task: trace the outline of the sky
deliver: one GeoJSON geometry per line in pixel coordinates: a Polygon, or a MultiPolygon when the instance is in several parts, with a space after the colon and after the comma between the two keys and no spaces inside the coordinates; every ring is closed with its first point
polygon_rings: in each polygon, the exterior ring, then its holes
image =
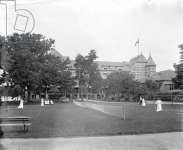
{"type": "MultiPolygon", "coordinates": [[[[72,59],[74,59],[78,53],[85,55],[92,49],[97,50],[98,60],[113,61],[129,61],[130,59],[138,54],[138,48],[134,45],[139,37],[140,43],[140,50],[147,58],[150,53],[157,65],[157,71],[169,69],[173,69],[173,64],[179,62],[179,52],[178,45],[183,43],[183,0],[53,0],[17,0],[17,8],[23,8],[31,11],[35,19],[35,27],[33,31],[35,33],[40,33],[46,36],[46,37],[55,39],[55,47],[63,56],[68,56],[72,59]]],[[[0,5],[0,15],[1,21],[4,12],[2,7],[0,5]]],[[[0,30],[5,30],[1,26],[0,30]]]]}

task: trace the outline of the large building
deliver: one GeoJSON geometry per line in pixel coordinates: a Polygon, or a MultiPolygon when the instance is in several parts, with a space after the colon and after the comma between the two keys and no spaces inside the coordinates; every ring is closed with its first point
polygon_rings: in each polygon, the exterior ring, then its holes
{"type": "MultiPolygon", "coordinates": [[[[133,58],[128,62],[120,62],[102,61],[96,61],[97,65],[98,63],[98,68],[101,75],[103,79],[107,78],[107,76],[113,72],[118,71],[127,71],[132,74],[134,75],[136,81],[137,80],[141,82],[143,82],[147,79],[152,77],[151,76],[156,72],[156,65],[152,57],[150,55],[148,59],[147,60],[143,54],[140,54],[133,58]]],[[[71,61],[70,68],[71,73],[72,71],[73,77],[75,74],[74,61],[71,61]]]]}
{"type": "Polygon", "coordinates": [[[152,77],[151,76],[156,72],[156,65],[152,57],[150,55],[148,59],[147,60],[143,54],[140,54],[133,58],[128,62],[119,62],[97,61],[98,66],[102,77],[105,78],[111,73],[115,71],[127,71],[132,74],[134,75],[136,81],[137,80],[143,82],[147,79],[152,77]]]}
{"type": "Polygon", "coordinates": [[[172,70],[165,70],[163,71],[157,72],[152,75],[151,78],[153,80],[157,82],[158,84],[159,82],[160,88],[160,92],[167,92],[171,90],[174,90],[174,82],[173,84],[172,79],[176,77],[176,72],[172,70]]]}
{"type": "Polygon", "coordinates": [[[130,69],[129,64],[126,62],[118,62],[102,61],[96,61],[97,65],[98,63],[98,68],[101,75],[103,79],[107,78],[107,76],[113,72],[118,71],[128,71],[129,73],[130,69]]]}
{"type": "Polygon", "coordinates": [[[129,61],[130,71],[134,76],[136,80],[143,82],[147,79],[151,78],[151,77],[156,71],[156,65],[153,59],[150,54],[148,59],[145,58],[143,54],[141,54],[133,58],[129,61]]]}

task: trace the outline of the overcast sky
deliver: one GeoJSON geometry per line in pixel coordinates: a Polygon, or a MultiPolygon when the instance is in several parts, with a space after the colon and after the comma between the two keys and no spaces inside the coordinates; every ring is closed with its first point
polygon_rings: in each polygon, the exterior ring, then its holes
{"type": "Polygon", "coordinates": [[[36,22],[34,33],[41,33],[45,35],[49,38],[52,38],[56,40],[56,49],[61,52],[62,55],[69,56],[72,60],[79,53],[86,55],[90,49],[95,49],[99,58],[98,60],[115,61],[127,61],[138,54],[138,50],[134,45],[137,39],[140,38],[140,50],[147,58],[151,52],[151,54],[157,64],[157,70],[173,69],[173,64],[179,62],[179,49],[176,47],[183,42],[183,0],[30,0],[17,0],[17,7],[29,9],[34,15],[36,22]]]}

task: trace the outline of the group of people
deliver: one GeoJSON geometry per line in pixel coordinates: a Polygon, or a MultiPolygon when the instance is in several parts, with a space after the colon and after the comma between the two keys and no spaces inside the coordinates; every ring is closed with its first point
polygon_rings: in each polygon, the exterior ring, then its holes
{"type": "MultiPolygon", "coordinates": [[[[155,103],[156,105],[156,111],[158,112],[162,111],[162,102],[159,98],[158,101],[157,99],[155,103]]],[[[146,104],[145,99],[140,96],[140,100],[139,100],[138,104],[144,107],[146,106],[146,104]]]]}
{"type": "Polygon", "coordinates": [[[52,106],[54,104],[52,100],[46,99],[48,100],[44,100],[42,97],[41,100],[41,107],[42,107],[46,104],[47,105],[51,104],[52,106]]]}
{"type": "MultiPolygon", "coordinates": [[[[46,103],[46,105],[50,104],[53,105],[55,103],[51,100],[44,100],[42,97],[41,100],[41,107],[43,107],[46,103]]],[[[24,105],[24,103],[23,99],[21,99],[19,104],[18,109],[23,109],[24,105]]]]}
{"type": "MultiPolygon", "coordinates": [[[[162,111],[162,101],[159,99],[155,102],[156,106],[156,110],[157,112],[162,111]]],[[[46,103],[48,105],[49,104],[53,105],[54,104],[52,100],[44,100],[42,97],[41,100],[41,107],[43,107],[46,103]]],[[[146,102],[145,99],[140,96],[140,100],[139,100],[138,104],[144,107],[146,106],[146,102]]],[[[19,107],[18,105],[18,109],[23,109],[24,104],[23,106],[23,104],[24,102],[22,98],[20,101],[19,107]]]]}

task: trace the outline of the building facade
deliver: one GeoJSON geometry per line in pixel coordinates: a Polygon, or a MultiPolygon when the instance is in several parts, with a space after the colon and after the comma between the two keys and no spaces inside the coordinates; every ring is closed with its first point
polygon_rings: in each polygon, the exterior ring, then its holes
{"type": "Polygon", "coordinates": [[[160,88],[160,92],[166,92],[170,91],[174,89],[174,84],[172,80],[172,79],[176,77],[176,72],[172,70],[165,70],[163,71],[157,72],[152,75],[151,78],[153,80],[157,82],[158,83],[159,83],[160,88]]]}
{"type": "Polygon", "coordinates": [[[130,71],[129,68],[129,64],[126,62],[118,62],[102,61],[96,61],[97,65],[98,63],[98,68],[102,78],[105,78],[103,79],[107,78],[107,76],[113,72],[118,71],[130,71]]]}
{"type": "Polygon", "coordinates": [[[147,60],[143,54],[141,54],[133,58],[129,61],[130,71],[133,74],[135,78],[135,80],[137,80],[141,82],[143,82],[147,79],[151,78],[151,77],[156,71],[156,65],[152,57],[150,56],[152,55],[150,55],[147,60]]]}
{"type": "Polygon", "coordinates": [[[143,54],[140,54],[133,58],[128,62],[120,62],[96,61],[97,65],[98,63],[99,72],[100,72],[102,77],[105,78],[111,73],[117,71],[127,71],[135,76],[135,80],[142,82],[143,82],[147,79],[152,77],[151,76],[156,72],[156,65],[153,59],[150,54],[150,56],[147,60],[143,54]]]}
{"type": "MultiPolygon", "coordinates": [[[[156,65],[152,57],[150,55],[148,59],[147,60],[143,54],[140,54],[133,58],[128,62],[120,62],[102,61],[96,61],[97,65],[98,63],[98,68],[102,78],[107,78],[107,76],[113,72],[118,71],[126,71],[134,75],[135,79],[136,80],[142,82],[143,82],[147,79],[152,77],[151,76],[156,72],[156,65]]],[[[71,61],[71,63],[69,69],[71,71],[73,76],[75,76],[75,72],[74,61],[71,61]]]]}

